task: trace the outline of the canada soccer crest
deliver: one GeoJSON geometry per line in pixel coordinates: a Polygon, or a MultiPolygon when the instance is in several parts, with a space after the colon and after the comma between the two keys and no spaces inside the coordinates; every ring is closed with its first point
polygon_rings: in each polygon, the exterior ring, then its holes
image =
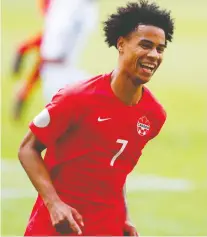
{"type": "Polygon", "coordinates": [[[137,124],[137,131],[140,136],[144,136],[147,135],[148,131],[149,133],[150,127],[150,123],[146,116],[142,116],[144,117],[139,118],[137,124]]]}

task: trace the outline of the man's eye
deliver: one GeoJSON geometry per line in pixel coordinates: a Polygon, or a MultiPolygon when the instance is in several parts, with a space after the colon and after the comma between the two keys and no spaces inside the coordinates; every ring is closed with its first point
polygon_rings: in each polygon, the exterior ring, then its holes
{"type": "Polygon", "coordinates": [[[157,52],[159,53],[163,53],[165,49],[163,48],[157,48],[157,52]]]}
{"type": "Polygon", "coordinates": [[[140,46],[144,49],[150,49],[152,47],[149,45],[142,45],[140,46]]]}

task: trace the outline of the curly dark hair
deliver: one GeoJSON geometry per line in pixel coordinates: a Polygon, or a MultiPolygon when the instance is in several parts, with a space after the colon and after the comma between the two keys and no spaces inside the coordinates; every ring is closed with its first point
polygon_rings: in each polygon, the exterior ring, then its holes
{"type": "Polygon", "coordinates": [[[104,23],[105,41],[109,46],[109,47],[113,46],[117,47],[117,41],[120,36],[124,37],[128,35],[136,29],[140,24],[156,26],[164,30],[166,39],[166,45],[168,41],[172,41],[173,34],[174,30],[174,20],[170,17],[171,12],[166,10],[162,10],[156,3],[150,3],[146,0],[141,0],[137,2],[128,3],[125,7],[119,7],[116,13],[109,16],[109,17],[104,23]]]}

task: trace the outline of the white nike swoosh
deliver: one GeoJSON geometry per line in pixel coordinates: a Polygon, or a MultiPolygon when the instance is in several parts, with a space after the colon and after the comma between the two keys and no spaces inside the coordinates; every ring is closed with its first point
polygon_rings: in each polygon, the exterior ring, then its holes
{"type": "Polygon", "coordinates": [[[110,118],[104,118],[98,117],[98,122],[106,121],[112,119],[110,118]]]}

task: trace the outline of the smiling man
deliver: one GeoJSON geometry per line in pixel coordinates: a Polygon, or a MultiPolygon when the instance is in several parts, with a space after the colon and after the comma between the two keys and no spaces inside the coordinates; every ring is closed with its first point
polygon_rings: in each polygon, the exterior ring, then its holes
{"type": "Polygon", "coordinates": [[[30,125],[30,130],[23,140],[19,150],[19,158],[26,172],[39,194],[31,215],[25,234],[26,236],[78,235],[101,236],[137,236],[137,229],[132,225],[127,208],[125,191],[125,183],[127,176],[133,169],[137,163],[145,145],[159,133],[166,119],[166,113],[161,105],[144,85],[149,81],[162,62],[163,54],[168,42],[172,40],[174,24],[169,12],[161,9],[155,4],[144,1],[129,3],[126,7],[118,8],[117,12],[109,17],[104,26],[106,41],[108,45],[118,48],[118,65],[111,73],[100,75],[89,80],[72,87],[66,87],[60,90],[42,112],[34,118],[30,125]],[[46,154],[43,161],[41,153],[46,148],[46,154]]]}

